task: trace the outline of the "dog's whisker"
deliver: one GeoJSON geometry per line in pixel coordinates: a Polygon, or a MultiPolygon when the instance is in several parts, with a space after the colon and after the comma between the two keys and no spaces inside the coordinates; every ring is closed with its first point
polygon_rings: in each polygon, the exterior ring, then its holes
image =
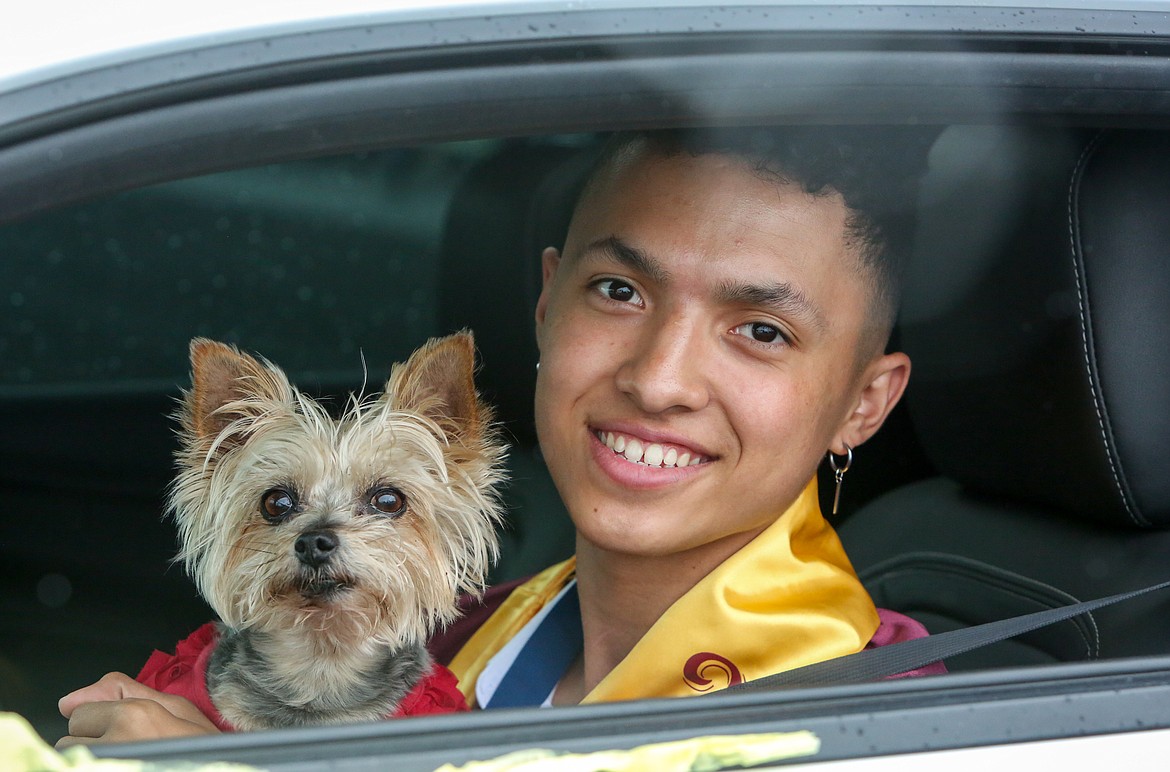
{"type": "Polygon", "coordinates": [[[268,550],[257,547],[239,544],[235,548],[237,549],[250,552],[271,555],[278,558],[281,554],[273,550],[268,550]]]}

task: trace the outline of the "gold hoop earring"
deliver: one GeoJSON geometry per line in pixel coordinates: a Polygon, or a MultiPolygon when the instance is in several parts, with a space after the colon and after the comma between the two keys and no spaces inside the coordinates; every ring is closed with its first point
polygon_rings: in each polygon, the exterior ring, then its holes
{"type": "Polygon", "coordinates": [[[835,491],[832,509],[832,515],[837,516],[842,483],[845,474],[849,469],[853,459],[853,454],[852,449],[849,445],[845,444],[846,452],[843,464],[838,464],[837,457],[830,449],[827,454],[829,465],[834,474],[835,484],[835,491]]]}

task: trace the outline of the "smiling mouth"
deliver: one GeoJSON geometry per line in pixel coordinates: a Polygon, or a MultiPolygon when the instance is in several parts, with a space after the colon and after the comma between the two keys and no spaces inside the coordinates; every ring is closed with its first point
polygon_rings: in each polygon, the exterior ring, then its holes
{"type": "Polygon", "coordinates": [[[647,443],[635,438],[612,432],[595,431],[597,439],[617,455],[632,463],[656,468],[680,468],[698,465],[710,460],[703,455],[668,445],[657,443],[647,443]]]}

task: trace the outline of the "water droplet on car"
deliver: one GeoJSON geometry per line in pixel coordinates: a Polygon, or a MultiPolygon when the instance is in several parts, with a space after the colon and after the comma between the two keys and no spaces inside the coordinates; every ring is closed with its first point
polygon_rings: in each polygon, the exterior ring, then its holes
{"type": "Polygon", "coordinates": [[[68,578],[58,573],[50,573],[41,577],[36,586],[36,594],[39,602],[43,605],[50,608],[58,608],[64,606],[70,599],[72,595],[72,585],[68,578]]]}

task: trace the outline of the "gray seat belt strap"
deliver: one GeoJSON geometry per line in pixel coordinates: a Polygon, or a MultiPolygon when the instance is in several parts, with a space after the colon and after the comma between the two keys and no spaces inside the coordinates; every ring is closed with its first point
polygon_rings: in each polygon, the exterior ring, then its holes
{"type": "Polygon", "coordinates": [[[1170,586],[1169,581],[1148,587],[1103,598],[1059,607],[880,647],[744,682],[717,693],[723,693],[871,682],[921,668],[933,663],[1113,604],[1170,586]]]}

